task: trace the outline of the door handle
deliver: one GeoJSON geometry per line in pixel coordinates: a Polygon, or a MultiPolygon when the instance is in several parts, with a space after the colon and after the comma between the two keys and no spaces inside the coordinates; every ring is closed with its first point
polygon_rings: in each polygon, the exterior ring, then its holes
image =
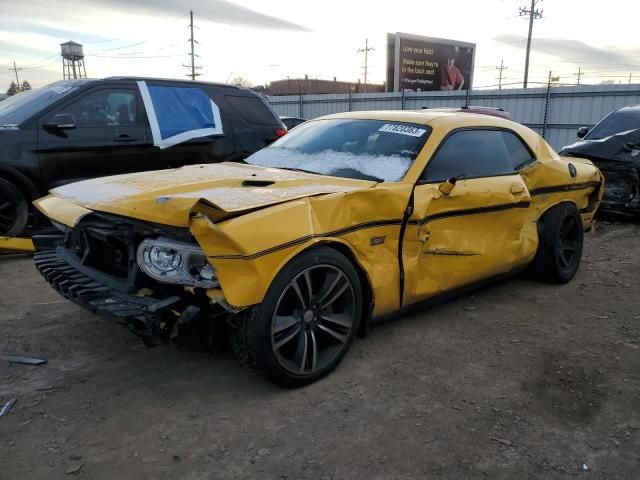
{"type": "Polygon", "coordinates": [[[116,134],[114,137],[114,141],[119,142],[130,142],[137,141],[137,138],[124,133],[120,134],[116,134]]]}
{"type": "Polygon", "coordinates": [[[522,185],[521,185],[515,184],[517,185],[512,185],[510,189],[510,192],[515,195],[520,195],[525,193],[525,187],[522,185]]]}

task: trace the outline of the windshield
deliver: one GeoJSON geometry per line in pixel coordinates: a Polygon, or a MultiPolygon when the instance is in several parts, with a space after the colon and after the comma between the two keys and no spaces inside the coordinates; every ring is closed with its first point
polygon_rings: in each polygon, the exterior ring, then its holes
{"type": "Polygon", "coordinates": [[[378,181],[398,181],[402,179],[417,156],[429,135],[430,126],[389,121],[352,119],[329,119],[306,122],[300,125],[270,146],[261,150],[247,158],[246,162],[254,165],[297,170],[340,177],[378,181]]]}
{"type": "Polygon", "coordinates": [[[60,81],[38,89],[24,91],[6,99],[0,103],[0,126],[17,125],[52,103],[78,88],[78,82],[66,82],[60,81]]]}
{"type": "Polygon", "coordinates": [[[640,111],[635,111],[618,111],[611,114],[606,117],[589,132],[585,138],[588,140],[595,140],[605,138],[615,134],[631,130],[640,129],[640,111]]]}

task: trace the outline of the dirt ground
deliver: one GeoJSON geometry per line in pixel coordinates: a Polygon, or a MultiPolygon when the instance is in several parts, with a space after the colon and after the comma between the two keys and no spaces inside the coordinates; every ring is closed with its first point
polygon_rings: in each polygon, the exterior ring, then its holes
{"type": "Polygon", "coordinates": [[[38,275],[28,256],[0,257],[0,354],[30,354],[48,359],[47,365],[29,366],[0,362],[0,405],[14,398],[18,400],[8,415],[0,419],[0,480],[85,478],[98,479],[380,479],[384,478],[485,479],[640,479],[640,226],[600,222],[587,238],[583,263],[577,277],[565,286],[541,285],[521,275],[437,307],[374,327],[366,339],[357,341],[341,366],[323,381],[299,390],[283,390],[237,365],[230,353],[211,354],[190,346],[165,346],[149,349],[122,327],[88,313],[59,297],[38,275]]]}

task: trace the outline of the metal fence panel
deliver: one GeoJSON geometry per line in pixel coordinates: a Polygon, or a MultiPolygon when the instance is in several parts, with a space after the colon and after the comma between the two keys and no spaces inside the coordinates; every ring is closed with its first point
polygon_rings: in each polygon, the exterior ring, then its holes
{"type": "MultiPolygon", "coordinates": [[[[550,87],[548,99],[548,113],[545,124],[545,108],[547,100],[547,88],[511,89],[501,90],[478,90],[469,92],[469,105],[500,107],[512,114],[514,120],[524,124],[541,134],[544,130],[546,140],[557,149],[576,140],[575,130],[581,126],[592,126],[608,113],[625,105],[640,104],[640,83],[630,85],[591,85],[564,87],[550,87]]],[[[426,108],[450,108],[465,105],[467,98],[467,91],[445,92],[405,92],[345,94],[329,95],[295,95],[271,97],[269,101],[278,114],[284,116],[299,116],[309,119],[333,113],[349,111],[417,109],[426,108]]]]}

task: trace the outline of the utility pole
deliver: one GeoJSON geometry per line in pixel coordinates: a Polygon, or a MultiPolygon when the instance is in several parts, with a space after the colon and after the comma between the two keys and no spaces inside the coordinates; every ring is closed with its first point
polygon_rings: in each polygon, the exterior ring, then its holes
{"type": "Polygon", "coordinates": [[[376,49],[372,48],[374,47],[369,47],[368,42],[368,38],[365,38],[365,47],[363,50],[362,48],[357,50],[358,54],[364,52],[365,56],[364,75],[364,83],[363,92],[366,93],[367,85],[368,63],[368,52],[376,49]]]}
{"type": "Polygon", "coordinates": [[[499,67],[496,67],[496,69],[500,71],[499,76],[499,89],[501,92],[501,88],[503,76],[503,70],[505,70],[509,68],[503,64],[503,60],[501,58],[501,63],[499,67]]]}
{"type": "Polygon", "coordinates": [[[572,75],[577,76],[577,85],[580,85],[580,79],[583,73],[582,71],[581,73],[581,68],[579,67],[577,74],[575,73],[572,75]]]}
{"type": "Polygon", "coordinates": [[[532,35],[533,25],[533,21],[542,17],[543,12],[536,9],[536,4],[539,0],[531,0],[531,5],[529,10],[525,7],[521,7],[519,12],[520,16],[529,16],[529,26],[527,43],[526,52],[525,64],[524,77],[523,87],[527,89],[528,79],[529,60],[530,54],[530,50],[532,35]]]}
{"type": "Polygon", "coordinates": [[[632,73],[629,74],[629,79],[628,83],[631,84],[632,77],[632,73]]]}
{"type": "Polygon", "coordinates": [[[191,77],[192,82],[193,80],[194,82],[196,77],[202,74],[195,71],[201,69],[201,67],[195,65],[195,57],[197,56],[194,51],[194,44],[198,42],[194,38],[194,34],[193,11],[190,11],[190,22],[189,26],[190,30],[190,38],[189,38],[191,54],[190,55],[191,60],[190,65],[184,65],[182,66],[190,69],[190,73],[185,76],[191,77]]]}
{"type": "Polygon", "coordinates": [[[21,91],[21,85],[19,81],[18,72],[22,70],[21,68],[17,68],[16,65],[15,60],[13,63],[13,68],[8,69],[11,70],[13,70],[15,74],[16,79],[16,83],[18,91],[21,91]]]}

